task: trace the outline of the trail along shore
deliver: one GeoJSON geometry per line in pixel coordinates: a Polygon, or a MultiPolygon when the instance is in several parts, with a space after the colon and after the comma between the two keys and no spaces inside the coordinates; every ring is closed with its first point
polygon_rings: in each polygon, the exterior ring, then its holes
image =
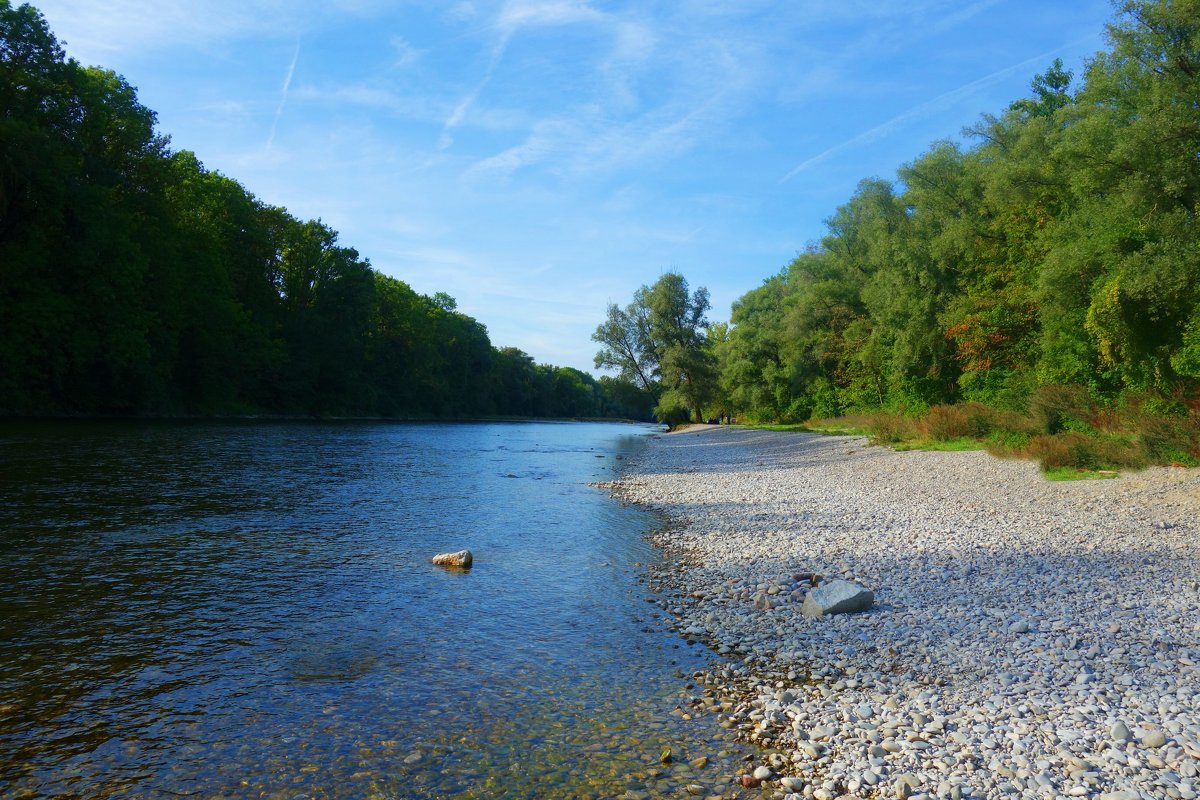
{"type": "Polygon", "coordinates": [[[900,798],[1100,797],[1115,800],[1196,799],[1200,781],[1200,470],[1157,468],[1104,481],[1047,482],[1032,462],[998,460],[983,452],[896,452],[865,440],[704,425],[656,439],[612,486],[619,498],[664,512],[671,523],[654,536],[669,565],[653,578],[678,630],[709,645],[727,660],[706,675],[693,705],[718,714],[721,724],[764,746],[762,764],[743,780],[768,796],[825,800],[844,796],[900,798]],[[875,591],[876,606],[867,613],[808,619],[799,610],[812,575],[853,580],[875,591]],[[738,698],[720,705],[715,696],[738,698]]]}

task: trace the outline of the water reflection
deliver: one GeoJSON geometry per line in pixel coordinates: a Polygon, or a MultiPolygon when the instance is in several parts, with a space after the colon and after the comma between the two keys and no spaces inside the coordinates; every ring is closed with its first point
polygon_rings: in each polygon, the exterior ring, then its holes
{"type": "Polygon", "coordinates": [[[685,765],[656,765],[662,747],[714,757],[729,747],[711,721],[678,718],[679,675],[707,662],[653,622],[632,564],[654,557],[640,537],[650,520],[585,484],[611,478],[617,459],[640,448],[648,430],[609,425],[161,424],[77,424],[0,427],[0,794],[7,796],[155,796],[185,794],[276,797],[612,796],[633,786],[661,793],[700,778],[685,765]],[[475,551],[476,569],[458,574],[430,567],[430,554],[465,546],[475,551]]]}

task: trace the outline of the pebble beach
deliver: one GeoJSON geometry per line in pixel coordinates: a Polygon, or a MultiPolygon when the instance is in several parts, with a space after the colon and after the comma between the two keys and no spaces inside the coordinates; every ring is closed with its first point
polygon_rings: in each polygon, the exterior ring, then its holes
{"type": "Polygon", "coordinates": [[[650,581],[676,630],[718,653],[717,666],[693,677],[690,707],[761,748],[743,772],[703,788],[711,797],[834,798],[1104,798],[1108,800],[1194,800],[1200,785],[1200,471],[1163,467],[1110,480],[1049,482],[1032,462],[1000,460],[982,452],[897,452],[856,438],[773,432],[725,426],[697,426],[657,438],[612,486],[615,496],[662,513],[668,521],[654,538],[667,557],[650,581]],[[872,590],[875,606],[864,613],[808,618],[799,611],[811,587],[840,577],[872,590]]]}

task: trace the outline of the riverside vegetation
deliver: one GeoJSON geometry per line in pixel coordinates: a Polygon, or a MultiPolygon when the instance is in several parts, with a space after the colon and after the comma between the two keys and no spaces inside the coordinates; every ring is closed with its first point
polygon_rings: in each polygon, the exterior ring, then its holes
{"type": "Polygon", "coordinates": [[[155,113],[139,103],[135,89],[118,74],[69,59],[35,8],[0,0],[0,414],[256,414],[463,417],[485,415],[648,418],[652,401],[626,382],[537,363],[518,348],[494,348],[482,323],[458,311],[454,299],[443,293],[420,295],[402,281],[377,272],[326,223],[300,220],[254,197],[236,181],[204,167],[192,152],[170,150],[168,137],[155,131],[155,113]]]}
{"type": "Polygon", "coordinates": [[[852,417],[837,424],[869,431],[879,441],[980,439],[996,452],[1037,457],[1049,468],[1090,469],[1164,463],[1196,464],[1200,451],[1200,145],[1200,6],[1196,0],[1138,0],[1122,3],[1108,30],[1109,49],[1092,57],[1078,84],[1058,60],[1033,80],[1031,94],[964,131],[972,146],[944,140],[899,170],[895,181],[870,178],[827,221],[827,235],[733,304],[731,325],[706,324],[707,292],[688,295],[681,275],[669,274],[638,292],[627,309],[613,307],[595,337],[604,345],[596,365],[617,365],[625,375],[658,391],[661,420],[703,419],[702,408],[759,423],[794,423],[852,417]],[[683,320],[681,337],[661,320],[683,320]]]}

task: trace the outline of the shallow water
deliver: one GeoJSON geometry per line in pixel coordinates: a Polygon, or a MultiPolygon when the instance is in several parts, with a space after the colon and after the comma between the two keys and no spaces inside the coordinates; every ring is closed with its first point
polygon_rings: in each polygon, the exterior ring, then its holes
{"type": "Polygon", "coordinates": [[[690,647],[661,624],[638,577],[654,553],[641,537],[657,520],[586,484],[610,478],[653,429],[607,424],[192,424],[66,423],[5,425],[0,434],[0,796],[465,797],[615,796],[630,788],[665,796],[732,771],[738,753],[710,718],[685,721],[676,712],[686,674],[709,663],[707,651],[690,647]],[[471,547],[476,567],[465,574],[430,566],[433,552],[471,547]],[[682,762],[703,754],[714,761],[695,773],[682,762]],[[657,763],[666,746],[676,755],[672,766],[657,763]]]}

